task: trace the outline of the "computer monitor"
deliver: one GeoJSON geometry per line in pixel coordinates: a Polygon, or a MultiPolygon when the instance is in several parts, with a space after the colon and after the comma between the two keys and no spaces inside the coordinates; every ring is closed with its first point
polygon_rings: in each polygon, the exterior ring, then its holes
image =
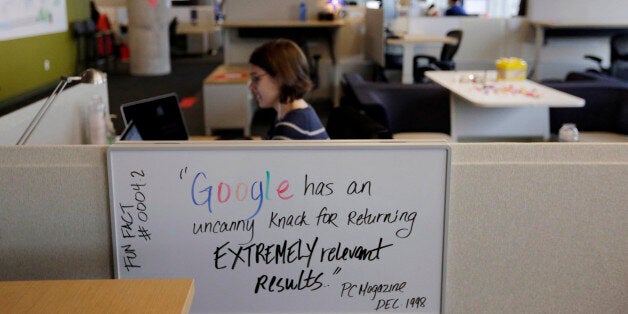
{"type": "Polygon", "coordinates": [[[127,126],[133,122],[142,140],[188,140],[189,136],[186,124],[179,106],[178,96],[174,93],[170,93],[123,104],[121,107],[121,111],[125,125],[127,126]]]}

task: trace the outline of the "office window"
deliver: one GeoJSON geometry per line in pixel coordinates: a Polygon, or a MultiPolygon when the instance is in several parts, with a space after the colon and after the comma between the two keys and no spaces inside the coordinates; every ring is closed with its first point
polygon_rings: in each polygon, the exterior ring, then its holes
{"type": "Polygon", "coordinates": [[[520,0],[493,0],[488,2],[488,8],[487,12],[489,17],[501,17],[506,18],[518,15],[520,0]]]}
{"type": "Polygon", "coordinates": [[[481,15],[479,16],[486,14],[488,11],[488,0],[465,0],[463,3],[463,7],[467,13],[467,14],[472,15],[481,15]]]}

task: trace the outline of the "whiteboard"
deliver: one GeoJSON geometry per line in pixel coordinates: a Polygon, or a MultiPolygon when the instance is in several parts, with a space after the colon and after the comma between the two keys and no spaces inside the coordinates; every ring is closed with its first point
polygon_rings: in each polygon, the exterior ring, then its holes
{"type": "Polygon", "coordinates": [[[194,277],[196,290],[191,311],[195,313],[233,313],[278,312],[301,313],[342,312],[362,313],[379,311],[439,313],[442,309],[443,273],[450,150],[446,144],[438,145],[393,142],[309,141],[281,143],[248,141],[195,144],[119,144],[108,148],[108,161],[115,274],[117,278],[194,277]]]}

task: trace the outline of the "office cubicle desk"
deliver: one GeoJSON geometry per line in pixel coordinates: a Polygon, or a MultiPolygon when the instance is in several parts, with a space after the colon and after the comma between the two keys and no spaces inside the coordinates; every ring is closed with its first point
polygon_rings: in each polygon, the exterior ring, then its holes
{"type": "Polygon", "coordinates": [[[188,313],[194,296],[194,279],[103,279],[101,280],[61,280],[39,281],[8,281],[0,282],[0,308],[7,313],[45,313],[49,312],[62,313],[74,313],[78,312],[91,313],[188,313]]]}
{"type": "MultiPolygon", "coordinates": [[[[221,24],[222,28],[228,31],[236,31],[236,36],[244,38],[277,38],[282,37],[291,39],[301,44],[315,37],[322,37],[326,40],[329,53],[333,64],[336,63],[335,43],[337,30],[345,24],[342,20],[325,21],[311,20],[302,21],[294,20],[274,20],[270,21],[226,21],[221,24]]],[[[229,36],[225,36],[225,51],[229,50],[229,36]]],[[[229,63],[227,59],[225,63],[229,63]]]]}
{"type": "Polygon", "coordinates": [[[455,44],[459,41],[455,38],[446,36],[441,36],[429,34],[407,34],[398,38],[390,38],[386,39],[386,44],[391,45],[399,45],[403,47],[402,79],[402,83],[408,84],[412,84],[414,80],[413,77],[413,70],[414,66],[413,64],[414,50],[415,46],[420,45],[437,43],[440,44],[455,44]]]}
{"type": "Polygon", "coordinates": [[[426,76],[451,91],[450,101],[451,115],[451,137],[455,141],[509,139],[517,139],[532,140],[537,139],[548,140],[550,135],[549,124],[549,107],[581,107],[585,105],[585,100],[528,80],[514,81],[497,81],[497,71],[427,71],[426,76]]]}
{"type": "Polygon", "coordinates": [[[614,20],[610,19],[605,21],[568,20],[556,21],[532,20],[529,22],[534,28],[535,47],[534,52],[534,57],[530,72],[533,79],[538,80],[540,79],[538,68],[541,61],[541,52],[543,45],[545,45],[548,38],[560,36],[580,37],[603,36],[609,36],[615,33],[628,31],[628,21],[624,20],[614,20]]]}
{"type": "Polygon", "coordinates": [[[187,52],[193,54],[205,54],[209,53],[213,54],[216,53],[219,47],[219,42],[220,26],[206,22],[193,23],[189,22],[182,22],[177,24],[176,29],[176,34],[182,34],[187,36],[187,52]]]}

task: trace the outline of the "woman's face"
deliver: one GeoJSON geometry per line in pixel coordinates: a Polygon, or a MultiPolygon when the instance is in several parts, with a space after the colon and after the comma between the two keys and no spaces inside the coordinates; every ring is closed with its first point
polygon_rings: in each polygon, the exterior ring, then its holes
{"type": "Polygon", "coordinates": [[[274,108],[279,105],[279,96],[280,84],[263,69],[255,65],[251,65],[249,89],[261,108],[274,108]]]}

